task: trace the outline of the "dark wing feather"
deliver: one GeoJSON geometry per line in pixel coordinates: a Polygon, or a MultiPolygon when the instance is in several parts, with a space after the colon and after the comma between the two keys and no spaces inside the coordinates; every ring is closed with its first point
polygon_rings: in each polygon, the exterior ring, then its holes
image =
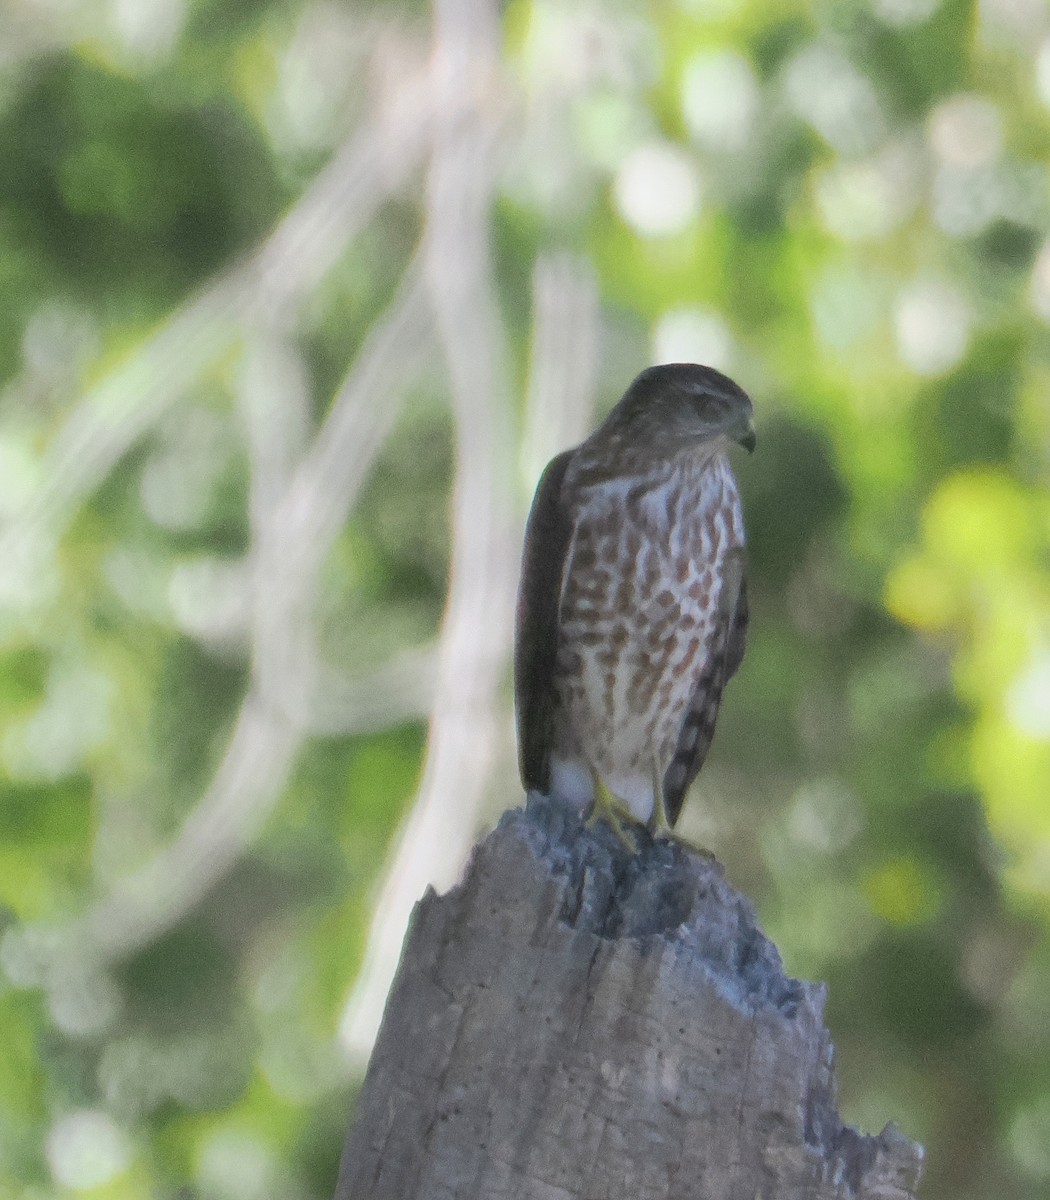
{"type": "Polygon", "coordinates": [[[746,575],[741,562],[739,591],[737,597],[735,611],[730,625],[726,656],[726,665],[723,683],[727,683],[738,670],[742,662],[746,647],[746,638],[749,619],[749,606],[746,575]]]}
{"type": "Polygon", "coordinates": [[[538,486],[526,528],[517,610],[514,674],[520,772],[524,788],[549,791],[549,765],[555,697],[553,684],[559,633],[559,610],[566,559],[572,538],[573,523],[562,496],[562,486],[567,467],[574,451],[566,451],[554,458],[546,468],[538,486]]]}
{"type": "Polygon", "coordinates": [[[711,746],[724,686],[740,666],[744,654],[749,613],[745,571],[744,550],[730,550],[723,565],[723,580],[711,643],[711,653],[694,690],[692,701],[683,723],[675,753],[664,776],[663,787],[665,812],[670,825],[674,826],[680,814],[686,793],[699,772],[711,746]]]}

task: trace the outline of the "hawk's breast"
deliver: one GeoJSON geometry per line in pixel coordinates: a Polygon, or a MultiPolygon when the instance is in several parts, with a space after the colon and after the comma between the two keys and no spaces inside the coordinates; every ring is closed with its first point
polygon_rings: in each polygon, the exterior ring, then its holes
{"type": "Polygon", "coordinates": [[[663,778],[710,649],[722,580],[721,567],[727,550],[744,542],[739,496],[726,457],[719,453],[703,463],[666,463],[647,476],[607,480],[581,488],[559,614],[559,638],[555,681],[559,712],[555,754],[563,760],[581,759],[643,821],[652,814],[655,782],[663,778]]]}

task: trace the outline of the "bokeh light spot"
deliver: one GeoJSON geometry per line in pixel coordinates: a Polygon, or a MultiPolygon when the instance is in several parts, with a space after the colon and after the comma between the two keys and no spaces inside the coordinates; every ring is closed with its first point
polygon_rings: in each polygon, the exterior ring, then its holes
{"type": "Polygon", "coordinates": [[[48,994],[48,1009],[56,1027],[72,1037],[96,1037],[112,1027],[121,1010],[122,998],[111,978],[100,971],[82,970],[72,966],[53,973],[48,994]]]}
{"type": "Polygon", "coordinates": [[[53,301],[43,305],[30,316],[23,333],[22,350],[26,369],[45,386],[74,383],[79,372],[97,351],[99,339],[97,325],[89,311],[68,303],[53,301]]]}
{"type": "Polygon", "coordinates": [[[928,503],[923,514],[924,537],[932,552],[941,560],[982,574],[1016,561],[1032,544],[1034,529],[1026,499],[1011,480],[995,472],[961,472],[945,480],[928,503]]]}
{"type": "Polygon", "coordinates": [[[1018,730],[1034,738],[1050,739],[1050,649],[1043,647],[1035,655],[1032,660],[1014,680],[1007,693],[1006,701],[1009,718],[1018,730]]]}
{"type": "Polygon", "coordinates": [[[1016,886],[1050,896],[1050,807],[1046,803],[1046,780],[1050,775],[1050,742],[1029,737],[1020,731],[998,711],[992,710],[982,714],[972,735],[971,754],[973,774],[984,794],[985,808],[992,834],[1015,855],[1013,881],[1016,886]]]}
{"type": "Polygon", "coordinates": [[[185,23],[186,11],[186,0],[111,0],[111,18],[114,29],[129,57],[145,65],[151,65],[170,57],[178,44],[185,23]]]}
{"type": "Polygon", "coordinates": [[[668,142],[649,142],[632,151],[621,167],[614,181],[614,196],[617,208],[624,220],[639,233],[646,236],[670,235],[681,232],[698,215],[701,199],[700,177],[695,164],[684,150],[668,142]]]}
{"type": "Polygon", "coordinates": [[[857,835],[863,827],[863,805],[857,796],[840,781],[832,779],[816,779],[803,785],[795,794],[787,814],[787,829],[794,841],[826,854],[841,852],[857,835]]]}
{"type": "Polygon", "coordinates": [[[631,97],[610,91],[602,91],[583,97],[572,111],[577,144],[592,163],[605,169],[614,169],[649,133],[648,115],[631,97]]]}
{"type": "Polygon", "coordinates": [[[939,8],[941,0],[873,0],[872,7],[877,17],[887,24],[899,28],[904,28],[918,25],[929,19],[939,8]]]}
{"type": "Polygon", "coordinates": [[[1027,1176],[1041,1180],[1050,1179],[1050,1094],[1046,1094],[1030,1104],[1020,1109],[1012,1123],[1008,1137],[1008,1143],[1013,1157],[1018,1166],[1027,1176]]]}
{"type": "Polygon", "coordinates": [[[870,271],[862,271],[853,266],[836,264],[824,269],[814,283],[810,302],[815,329],[820,342],[831,350],[841,352],[847,350],[875,330],[888,307],[889,300],[885,284],[870,271]]]}
{"type": "Polygon", "coordinates": [[[946,373],[961,362],[969,345],[971,317],[968,303],[958,290],[944,281],[927,280],[916,282],[906,287],[899,296],[895,314],[895,329],[898,352],[903,362],[919,375],[936,376],[946,373]]]}
{"type": "Polygon", "coordinates": [[[44,700],[32,715],[22,721],[10,723],[2,740],[2,760],[13,777],[24,779],[53,780],[61,778],[78,767],[86,754],[105,740],[111,728],[111,712],[117,686],[108,675],[84,665],[59,665],[51,672],[44,700]]]}
{"type": "Polygon", "coordinates": [[[279,1169],[271,1148],[250,1132],[227,1129],[216,1130],[202,1147],[197,1174],[202,1195],[220,1200],[265,1200],[276,1195],[284,1194],[278,1179],[279,1169]]]}
{"type": "Polygon", "coordinates": [[[791,107],[830,144],[846,156],[859,156],[873,151],[885,135],[885,123],[875,91],[869,79],[858,71],[848,59],[830,47],[814,44],[801,51],[788,65],[785,77],[786,94],[791,107]]]}
{"type": "Polygon", "coordinates": [[[955,590],[945,572],[924,557],[913,557],[898,565],[888,576],[884,594],[884,601],[889,612],[906,624],[921,630],[931,632],[950,628],[959,615],[960,606],[955,590]]]}
{"type": "Polygon", "coordinates": [[[46,1153],[49,1166],[57,1183],[75,1190],[89,1190],[109,1182],[124,1172],[130,1163],[131,1153],[127,1138],[106,1113],[98,1110],[81,1110],[61,1116],[52,1126],[47,1138],[46,1153]]]}
{"type": "Polygon", "coordinates": [[[1040,46],[1036,59],[1035,68],[1036,90],[1043,103],[1050,108],[1050,38],[1047,38],[1040,46]]]}
{"type": "Polygon", "coordinates": [[[994,160],[1000,154],[1003,143],[1002,119],[996,105],[984,97],[966,93],[953,96],[936,107],[928,120],[928,134],[934,150],[943,161],[961,167],[977,167],[994,160]]]}
{"type": "Polygon", "coordinates": [[[176,626],[188,634],[207,642],[226,642],[242,635],[249,617],[247,568],[244,563],[203,555],[180,562],[172,573],[168,590],[168,599],[176,626]]]}
{"type": "Polygon", "coordinates": [[[39,488],[42,482],[40,456],[33,443],[33,437],[31,429],[0,429],[0,517],[8,517],[16,514],[39,488]]]}
{"type": "Polygon", "coordinates": [[[901,927],[922,923],[935,915],[940,906],[941,896],[923,865],[912,858],[903,856],[887,862],[868,874],[862,886],[873,912],[891,924],[901,927]]]}
{"type": "Polygon", "coordinates": [[[685,68],[682,83],[682,108],[686,124],[695,140],[712,149],[728,151],[740,149],[748,140],[759,105],[758,84],[749,62],[739,53],[727,49],[701,52],[690,59],[685,68]]]}
{"type": "Polygon", "coordinates": [[[1006,48],[1023,51],[1029,48],[1034,35],[1038,34],[1045,25],[1048,13],[1046,0],[978,0],[976,7],[978,40],[980,44],[997,49],[1006,48]]]}
{"type": "Polygon", "coordinates": [[[913,212],[919,200],[919,184],[922,164],[914,146],[905,142],[895,142],[871,159],[860,162],[839,162],[819,174],[816,185],[816,200],[823,223],[830,231],[847,240],[865,240],[885,237],[913,212]]]}
{"type": "Polygon", "coordinates": [[[659,318],[652,332],[652,359],[653,363],[696,362],[727,371],[731,369],[733,357],[733,337],[724,319],[717,313],[696,308],[681,308],[668,311],[659,318]]]}
{"type": "Polygon", "coordinates": [[[1035,312],[1044,321],[1050,323],[1050,242],[1044,244],[1038,255],[1033,269],[1030,287],[1030,301],[1035,312]]]}

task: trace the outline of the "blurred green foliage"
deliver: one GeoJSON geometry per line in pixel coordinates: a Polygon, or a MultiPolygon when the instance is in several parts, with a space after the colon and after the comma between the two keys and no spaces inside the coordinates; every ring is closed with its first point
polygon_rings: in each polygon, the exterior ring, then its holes
{"type": "MultiPolygon", "coordinates": [[[[693,357],[726,368],[752,391],[759,416],[759,452],[740,467],[751,544],[752,634],[745,664],[728,694],[713,755],[686,810],[685,832],[717,850],[734,882],[752,894],[792,973],[828,980],[845,1117],[873,1131],[891,1118],[928,1146],[927,1200],[1027,1199],[1050,1195],[1050,13],[1041,0],[617,0],[514,0],[503,14],[515,133],[491,227],[498,282],[521,394],[530,337],[530,277],[538,254],[567,249],[594,262],[603,307],[597,406],[606,409],[647,360],[693,357]]],[[[323,0],[16,3],[5,7],[0,100],[0,514],[8,549],[23,537],[37,566],[5,568],[0,634],[0,1200],[71,1196],[242,1200],[330,1196],[356,1081],[335,1047],[338,1020],[360,961],[381,866],[415,792],[426,739],[418,712],[308,739],[273,812],[248,849],[172,927],[101,968],[61,942],[62,931],[167,844],[199,803],[227,747],[251,675],[238,590],[251,537],[252,460],[239,397],[245,356],[261,333],[246,326],[167,413],[145,421],[50,544],[25,513],[51,510],[48,451],[84,402],[162,326],[258,246],[368,110],[372,50],[428,36],[423,5],[377,5],[354,12],[323,0]]],[[[399,419],[322,574],[316,619],[327,660],[353,676],[434,639],[445,596],[455,452],[441,381],[431,380],[399,419]]],[[[418,180],[389,200],[280,333],[304,402],[294,418],[311,435],[415,248],[424,200],[418,180]]],[[[520,796],[509,752],[489,817],[520,796]]]]}

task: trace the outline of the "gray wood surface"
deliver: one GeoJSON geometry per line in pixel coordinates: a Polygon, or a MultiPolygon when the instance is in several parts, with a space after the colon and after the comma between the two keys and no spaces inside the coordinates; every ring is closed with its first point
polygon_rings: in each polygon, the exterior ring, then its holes
{"type": "Polygon", "coordinates": [[[727,884],[717,862],[672,843],[649,843],[630,856],[603,825],[588,831],[561,807],[531,796],[527,810],[516,810],[477,848],[463,883],[444,896],[429,894],[418,904],[343,1156],[336,1200],[831,1200],[905,1200],[915,1194],[923,1150],[891,1126],[873,1138],[843,1127],[834,1104],[833,1048],[822,1020],[824,988],[785,977],[777,951],[758,929],[751,903],[727,884]]]}

